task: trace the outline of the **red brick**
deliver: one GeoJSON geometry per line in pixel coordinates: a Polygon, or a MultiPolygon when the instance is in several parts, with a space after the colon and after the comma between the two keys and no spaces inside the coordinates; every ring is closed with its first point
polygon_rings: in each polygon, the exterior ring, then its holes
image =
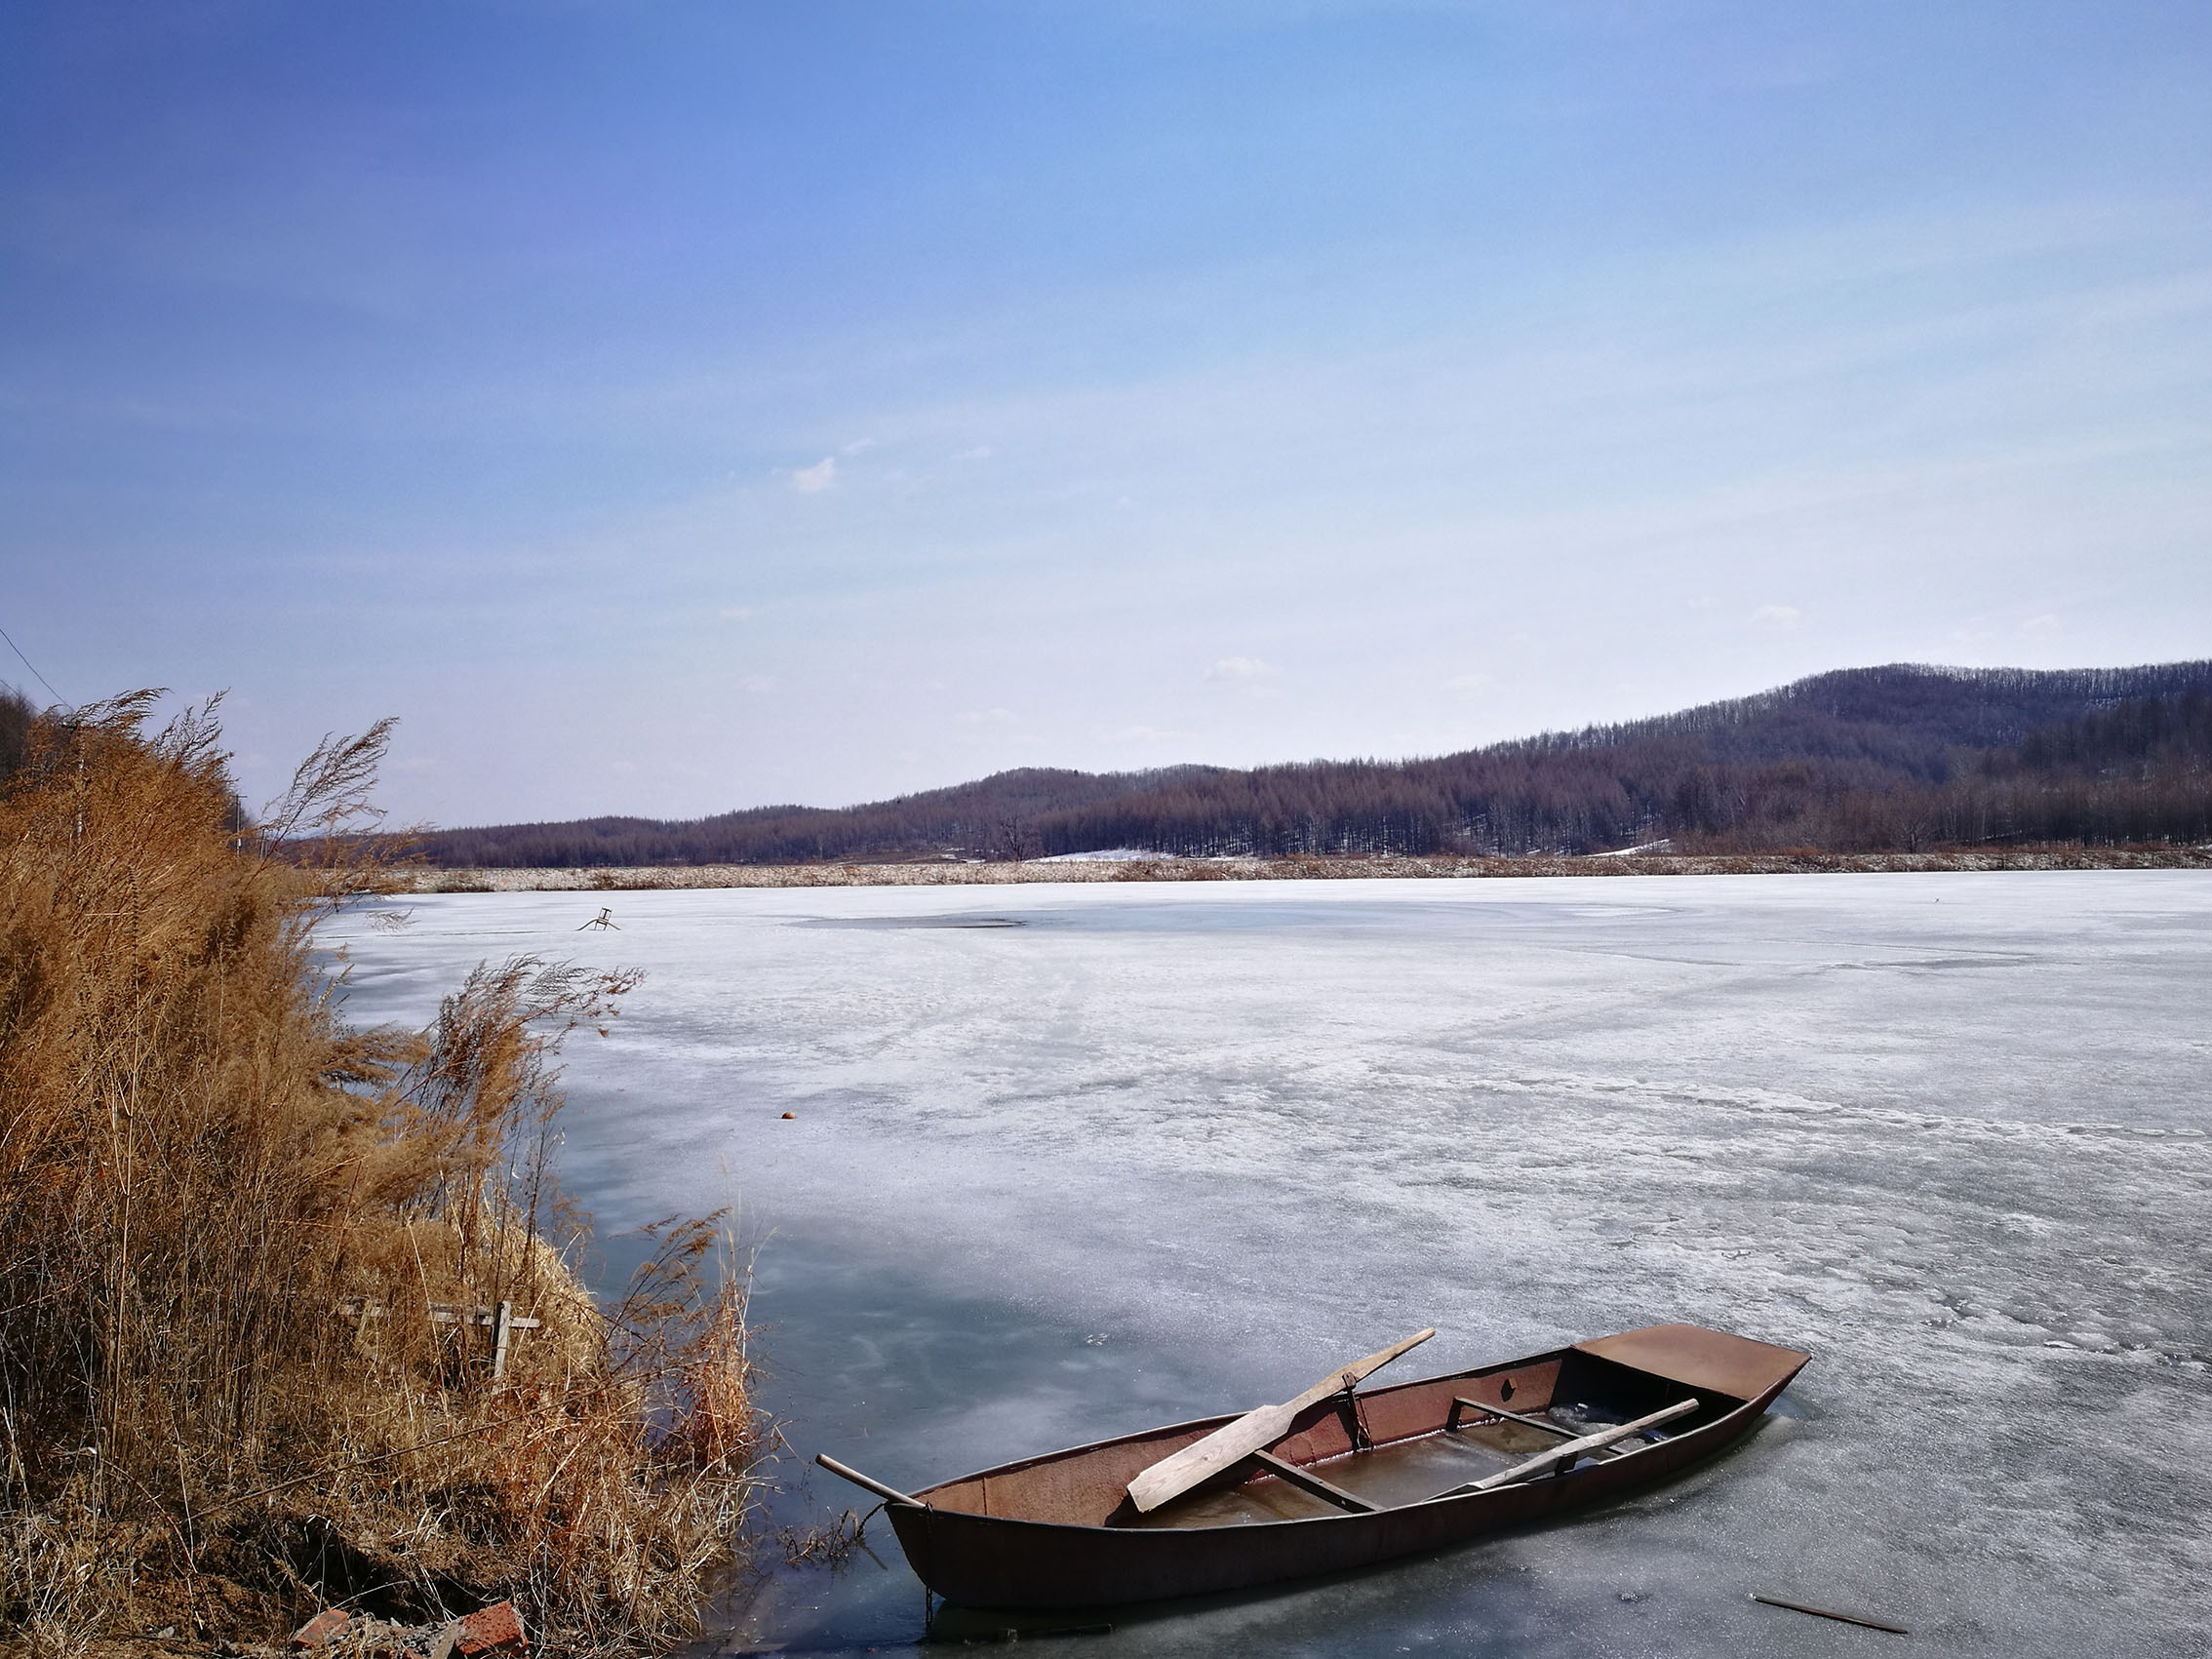
{"type": "Polygon", "coordinates": [[[333,1608],[322,1611],[293,1635],[292,1643],[295,1647],[310,1649],[325,1646],[345,1629],[350,1616],[342,1610],[333,1608]]]}
{"type": "Polygon", "coordinates": [[[520,1617],[510,1601],[502,1601],[469,1615],[462,1620],[456,1649],[463,1654],[475,1655],[495,1650],[519,1654],[527,1652],[527,1642],[520,1617]]]}

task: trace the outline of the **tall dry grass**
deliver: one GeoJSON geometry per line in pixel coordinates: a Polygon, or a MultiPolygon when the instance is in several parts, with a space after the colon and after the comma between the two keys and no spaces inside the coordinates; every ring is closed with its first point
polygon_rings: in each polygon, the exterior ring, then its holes
{"type": "Polygon", "coordinates": [[[376,875],[341,854],[310,870],[280,855],[310,829],[324,847],[355,846],[384,731],[323,745],[257,828],[242,821],[209,708],[151,731],[151,693],[31,721],[0,795],[0,1638],[31,1652],[70,1653],[171,1624],[208,1639],[265,1639],[326,1600],[420,1618],[512,1596],[551,1651],[592,1654],[657,1648],[689,1630],[704,1576],[728,1552],[747,1507],[759,1429],[750,1399],[741,1284],[715,1277],[716,1217],[665,1225],[622,1304],[602,1312],[569,1267],[583,1235],[550,1171],[561,1039],[611,1018],[628,980],[523,959],[481,968],[423,1033],[350,1030],[312,953],[313,924],[376,875]],[[504,1377],[492,1378],[485,1330],[432,1315],[504,1302],[543,1323],[512,1343],[504,1377]]]}

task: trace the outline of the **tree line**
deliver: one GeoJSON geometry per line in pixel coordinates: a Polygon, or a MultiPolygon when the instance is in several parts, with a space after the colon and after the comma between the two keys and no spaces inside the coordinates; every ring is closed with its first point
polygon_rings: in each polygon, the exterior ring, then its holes
{"type": "Polygon", "coordinates": [[[1831,672],[1758,694],[1632,723],[1549,733],[1434,759],[1309,762],[1243,770],[1193,766],[1121,774],[1025,768],[956,786],[850,808],[765,807],[684,822],[621,817],[450,830],[426,838],[426,854],[440,865],[579,866],[1030,857],[1128,847],[1183,856],[1586,853],[1669,839],[1679,850],[1740,851],[1801,848],[1842,851],[2042,842],[2101,845],[2212,840],[2212,660],[2134,668],[2065,671],[1964,670],[1907,665],[1831,672]]]}

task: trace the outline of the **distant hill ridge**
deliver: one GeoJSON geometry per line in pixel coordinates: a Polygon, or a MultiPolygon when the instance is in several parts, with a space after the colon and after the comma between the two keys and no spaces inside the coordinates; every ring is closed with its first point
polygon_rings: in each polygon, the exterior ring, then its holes
{"type": "Polygon", "coordinates": [[[1434,759],[1309,762],[1243,770],[1192,765],[1117,774],[1032,768],[849,809],[770,806],[682,822],[621,817],[450,830],[429,836],[425,851],[439,865],[544,867],[1038,856],[1127,847],[1190,856],[1586,852],[1667,839],[1683,850],[1747,851],[1797,846],[1841,851],[2016,842],[2146,843],[2212,840],[2212,659],[2126,668],[2041,671],[1900,665],[1832,671],[1759,693],[1633,722],[1525,737],[1434,759]]]}

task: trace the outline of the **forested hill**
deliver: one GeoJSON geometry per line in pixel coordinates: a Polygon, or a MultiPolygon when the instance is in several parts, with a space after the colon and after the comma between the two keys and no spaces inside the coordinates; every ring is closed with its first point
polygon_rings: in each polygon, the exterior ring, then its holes
{"type": "Polygon", "coordinates": [[[1301,763],[1244,770],[1197,766],[1109,775],[1029,768],[952,787],[847,809],[769,807],[678,823],[619,817],[453,830],[430,836],[426,852],[441,865],[576,866],[1033,856],[1128,847],[1181,854],[1477,853],[1589,852],[1669,839],[1679,851],[1802,848],[1848,850],[2034,842],[2197,843],[2212,839],[2212,660],[2119,669],[2037,671],[1900,665],[1831,672],[1756,695],[1629,724],[1535,736],[1435,759],[1301,763]]]}

